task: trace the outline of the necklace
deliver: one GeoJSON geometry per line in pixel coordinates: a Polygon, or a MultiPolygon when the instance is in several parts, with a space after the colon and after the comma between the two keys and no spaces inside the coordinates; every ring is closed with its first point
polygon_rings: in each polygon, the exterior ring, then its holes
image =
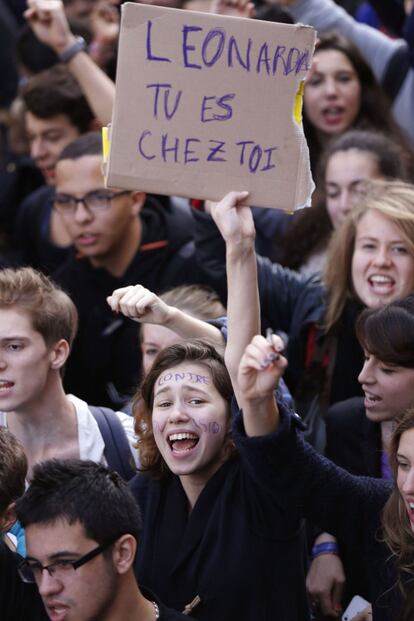
{"type": "Polygon", "coordinates": [[[151,601],[152,604],[154,608],[155,614],[155,618],[156,620],[159,619],[160,615],[159,608],[158,604],[154,601],[151,601]]]}

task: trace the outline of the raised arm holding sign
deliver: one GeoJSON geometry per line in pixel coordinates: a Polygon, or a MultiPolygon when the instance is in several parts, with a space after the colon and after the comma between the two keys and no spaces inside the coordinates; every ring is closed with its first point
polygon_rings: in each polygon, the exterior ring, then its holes
{"type": "Polygon", "coordinates": [[[300,119],[302,83],[310,66],[316,34],[310,27],[290,25],[127,3],[123,6],[115,102],[107,176],[108,186],[132,189],[139,187],[151,192],[217,200],[234,187],[248,190],[252,204],[294,210],[309,203],[313,185],[309,169],[309,159],[300,119]]]}

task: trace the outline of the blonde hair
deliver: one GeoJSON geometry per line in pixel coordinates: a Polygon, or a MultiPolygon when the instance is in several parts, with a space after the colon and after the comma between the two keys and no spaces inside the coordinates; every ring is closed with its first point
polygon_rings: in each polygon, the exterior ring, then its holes
{"type": "Polygon", "coordinates": [[[226,315],[226,310],[221,302],[217,293],[206,285],[191,284],[193,285],[181,285],[168,290],[161,294],[160,297],[165,303],[191,315],[201,320],[208,321],[226,315]]]}
{"type": "Polygon", "coordinates": [[[347,300],[356,296],[353,286],[351,268],[356,236],[357,226],[362,217],[370,210],[380,212],[398,229],[406,243],[410,254],[414,257],[414,186],[400,181],[378,181],[368,181],[365,186],[365,192],[359,205],[352,210],[342,224],[334,233],[328,248],[327,263],[323,279],[327,292],[328,303],[324,326],[327,332],[337,323],[341,316],[347,300]]]}

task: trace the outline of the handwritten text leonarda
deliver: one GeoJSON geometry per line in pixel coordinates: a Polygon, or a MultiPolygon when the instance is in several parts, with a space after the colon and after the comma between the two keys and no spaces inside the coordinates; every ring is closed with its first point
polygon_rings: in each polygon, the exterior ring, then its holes
{"type": "MultiPolygon", "coordinates": [[[[179,48],[181,52],[182,67],[198,70],[207,69],[220,65],[230,68],[238,66],[247,72],[254,71],[268,76],[296,74],[308,70],[311,53],[309,49],[300,49],[266,41],[258,43],[249,38],[243,43],[238,42],[234,35],[229,36],[223,28],[214,28],[207,30],[200,26],[194,25],[183,25],[181,31],[181,38],[179,42],[179,48]]],[[[173,63],[171,58],[157,54],[153,44],[153,20],[148,20],[147,24],[146,47],[147,61],[173,63]]]]}

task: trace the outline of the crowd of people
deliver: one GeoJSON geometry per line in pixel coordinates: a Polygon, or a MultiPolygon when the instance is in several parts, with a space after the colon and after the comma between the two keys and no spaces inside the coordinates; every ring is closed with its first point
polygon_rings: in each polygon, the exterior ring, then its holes
{"type": "Polygon", "coordinates": [[[317,30],[318,41],[303,93],[303,125],[316,187],[311,206],[293,213],[250,206],[248,193],[235,188],[218,203],[105,187],[101,128],[110,123],[114,106],[121,0],[0,0],[0,377],[0,618],[6,621],[177,621],[182,618],[203,621],[411,621],[414,617],[414,105],[414,1],[402,0],[146,0],[180,10],[202,10],[246,19],[309,24],[317,30]]]}

